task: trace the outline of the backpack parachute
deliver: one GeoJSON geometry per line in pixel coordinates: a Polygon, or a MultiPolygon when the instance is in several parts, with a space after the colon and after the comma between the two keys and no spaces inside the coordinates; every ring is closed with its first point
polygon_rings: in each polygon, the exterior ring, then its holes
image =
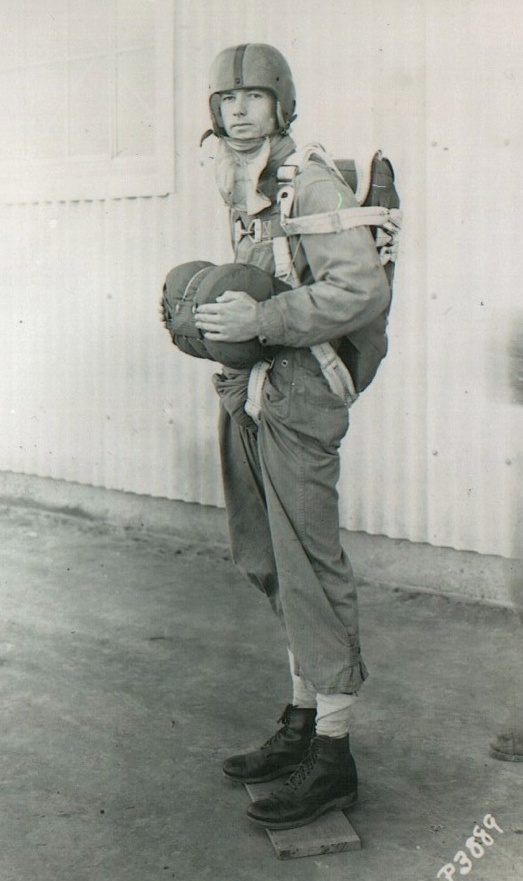
{"type": "Polygon", "coordinates": [[[372,159],[368,170],[352,159],[335,160],[336,167],[341,173],[345,181],[355,194],[362,208],[375,207],[391,211],[390,219],[385,215],[383,219],[385,223],[391,224],[390,229],[378,225],[370,226],[392,292],[394,271],[398,245],[397,239],[401,225],[400,200],[395,185],[395,177],[392,165],[388,158],[382,157],[381,152],[377,152],[372,159]]]}
{"type": "Polygon", "coordinates": [[[352,159],[333,160],[320,144],[312,144],[290,156],[278,171],[280,216],[280,223],[286,235],[298,235],[335,232],[365,224],[371,228],[381,262],[384,266],[391,289],[395,262],[398,248],[398,237],[401,226],[400,200],[395,185],[394,171],[391,162],[378,151],[365,163],[352,159]],[[318,161],[331,169],[354,193],[360,206],[326,213],[299,217],[291,217],[294,198],[294,178],[302,166],[312,160],[318,161]]]}

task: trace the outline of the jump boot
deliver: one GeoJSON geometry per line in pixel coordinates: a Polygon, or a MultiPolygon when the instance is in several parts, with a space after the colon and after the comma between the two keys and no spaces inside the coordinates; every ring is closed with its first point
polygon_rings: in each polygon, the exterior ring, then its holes
{"type": "Polygon", "coordinates": [[[307,751],[314,733],[316,710],[287,705],[279,721],[283,726],[258,750],[228,758],[223,765],[224,774],[229,778],[240,783],[253,783],[266,782],[294,771],[299,765],[307,751]]]}
{"type": "Polygon", "coordinates": [[[282,830],[306,825],[327,811],[333,809],[346,809],[352,806],[357,798],[357,787],[358,781],[355,763],[349,749],[349,739],[348,735],[343,738],[332,738],[324,736],[316,736],[311,742],[310,747],[301,764],[281,788],[267,797],[253,802],[246,813],[250,821],[271,830],[282,830]]]}

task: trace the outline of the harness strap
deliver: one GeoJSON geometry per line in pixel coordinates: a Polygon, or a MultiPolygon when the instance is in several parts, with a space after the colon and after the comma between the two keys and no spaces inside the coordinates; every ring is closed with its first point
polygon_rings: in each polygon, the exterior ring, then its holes
{"type": "Polygon", "coordinates": [[[275,266],[275,276],[283,280],[292,287],[299,287],[300,280],[292,259],[289,242],[286,237],[279,237],[273,239],[273,255],[275,266]]]}
{"type": "Polygon", "coordinates": [[[358,396],[352,377],[349,371],[330,343],[329,342],[312,346],[310,350],[319,364],[332,392],[342,398],[347,406],[349,407],[354,403],[358,396]]]}
{"type": "Polygon", "coordinates": [[[282,210],[281,225],[288,235],[303,235],[336,233],[361,226],[373,226],[378,228],[375,242],[382,265],[386,265],[390,261],[395,262],[397,258],[399,243],[398,239],[402,224],[402,212],[398,209],[391,209],[378,206],[374,207],[358,207],[343,209],[338,211],[304,216],[293,218],[285,218],[282,210]]]}
{"type": "Polygon", "coordinates": [[[282,225],[287,234],[292,235],[336,233],[359,226],[375,226],[382,227],[386,224],[390,225],[392,230],[401,229],[401,212],[397,209],[390,209],[378,206],[372,207],[359,207],[342,209],[337,211],[302,216],[283,220],[282,225]]]}
{"type": "Polygon", "coordinates": [[[258,426],[260,422],[261,414],[262,392],[267,373],[271,365],[269,361],[258,361],[251,369],[248,382],[247,397],[244,410],[258,426]]]}

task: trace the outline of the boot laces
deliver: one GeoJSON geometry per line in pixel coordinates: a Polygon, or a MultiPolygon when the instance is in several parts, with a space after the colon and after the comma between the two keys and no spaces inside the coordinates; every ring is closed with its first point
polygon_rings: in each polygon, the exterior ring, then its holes
{"type": "Polygon", "coordinates": [[[281,717],[277,720],[279,725],[281,723],[283,727],[280,729],[273,735],[262,745],[261,750],[266,749],[275,743],[277,743],[286,732],[288,728],[290,720],[290,711],[286,708],[283,713],[281,717]]]}
{"type": "Polygon", "coordinates": [[[308,748],[301,762],[294,772],[291,775],[284,785],[294,789],[298,788],[306,779],[314,767],[315,766],[319,748],[317,742],[314,738],[310,743],[308,748]]]}

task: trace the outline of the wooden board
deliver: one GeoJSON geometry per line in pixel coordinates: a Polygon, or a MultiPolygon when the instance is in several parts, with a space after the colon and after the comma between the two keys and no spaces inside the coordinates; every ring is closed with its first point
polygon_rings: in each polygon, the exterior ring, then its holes
{"type": "MultiPolygon", "coordinates": [[[[308,825],[287,830],[276,831],[272,830],[266,830],[279,860],[356,850],[361,848],[361,840],[342,811],[329,811],[308,825]]],[[[274,790],[274,784],[246,784],[245,787],[252,801],[262,798],[274,790]]]]}

